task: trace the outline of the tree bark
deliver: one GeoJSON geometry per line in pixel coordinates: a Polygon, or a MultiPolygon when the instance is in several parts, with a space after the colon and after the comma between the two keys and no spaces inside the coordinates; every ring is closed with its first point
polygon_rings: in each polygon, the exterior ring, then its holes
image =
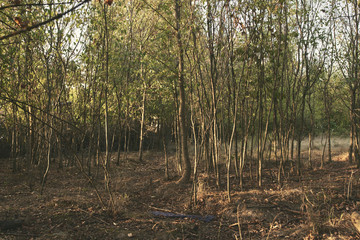
{"type": "Polygon", "coordinates": [[[181,18],[181,9],[180,0],[174,0],[175,7],[176,27],[176,33],[178,52],[178,74],[179,96],[179,119],[181,150],[182,154],[183,168],[182,176],[178,182],[180,184],[188,183],[190,179],[191,173],[191,165],[188,150],[187,138],[187,134],[188,130],[186,122],[186,107],[185,100],[186,102],[185,90],[184,67],[184,52],[181,34],[180,24],[181,18]]]}

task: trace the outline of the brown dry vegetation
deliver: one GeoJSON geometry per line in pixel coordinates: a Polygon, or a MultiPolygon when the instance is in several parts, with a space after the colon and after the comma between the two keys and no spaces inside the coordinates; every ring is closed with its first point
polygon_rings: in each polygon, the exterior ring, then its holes
{"type": "MultiPolygon", "coordinates": [[[[129,154],[119,167],[112,163],[110,171],[112,191],[116,208],[112,209],[102,207],[92,186],[76,167],[58,171],[55,166],[51,168],[43,196],[40,193],[40,173],[36,180],[34,188],[31,192],[25,182],[26,176],[24,172],[12,174],[7,160],[1,160],[0,173],[0,220],[20,219],[24,221],[22,228],[0,231],[0,239],[240,239],[239,231],[244,239],[360,239],[350,220],[350,214],[360,208],[360,172],[352,165],[347,162],[347,156],[343,149],[335,149],[332,163],[326,164],[322,170],[318,168],[322,150],[315,150],[313,154],[315,165],[313,170],[304,170],[301,179],[292,174],[287,175],[282,187],[276,183],[277,168],[274,162],[267,162],[264,172],[264,185],[261,189],[256,187],[256,179],[247,175],[245,179],[245,188],[241,192],[238,186],[238,181],[232,173],[232,202],[228,201],[225,189],[225,171],[223,175],[223,189],[217,189],[213,176],[202,172],[199,177],[197,205],[193,205],[191,199],[191,185],[180,186],[176,184],[176,172],[170,172],[173,179],[169,181],[164,180],[163,154],[159,152],[145,152],[143,164],[136,161],[136,153],[129,154]],[[209,223],[191,219],[162,218],[154,217],[150,212],[155,210],[202,215],[214,215],[215,219],[209,223]]],[[[99,173],[93,180],[106,204],[109,199],[108,194],[104,191],[102,169],[99,167],[99,173]]],[[[304,162],[306,162],[306,151],[304,151],[304,162]]]]}

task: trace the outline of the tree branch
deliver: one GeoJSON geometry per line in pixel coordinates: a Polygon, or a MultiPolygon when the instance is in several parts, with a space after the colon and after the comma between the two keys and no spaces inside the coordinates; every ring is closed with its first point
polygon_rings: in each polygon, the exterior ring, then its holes
{"type": "Polygon", "coordinates": [[[47,20],[36,24],[20,30],[9,34],[4,36],[0,37],[0,41],[10,38],[15,36],[26,32],[31,31],[31,30],[47,24],[53,21],[61,18],[65,15],[75,10],[84,4],[90,1],[91,0],[84,0],[84,1],[75,6],[68,10],[62,13],[60,13],[53,17],[47,20]]]}
{"type": "Polygon", "coordinates": [[[39,3],[23,4],[14,4],[3,6],[0,7],[0,10],[3,10],[8,8],[23,7],[40,6],[45,6],[62,5],[71,4],[74,2],[64,2],[62,3],[39,3]]]}
{"type": "Polygon", "coordinates": [[[141,0],[147,5],[156,13],[163,19],[167,22],[167,25],[168,23],[170,27],[171,26],[176,32],[177,28],[168,20],[157,10],[152,6],[145,0],[141,0]]]}

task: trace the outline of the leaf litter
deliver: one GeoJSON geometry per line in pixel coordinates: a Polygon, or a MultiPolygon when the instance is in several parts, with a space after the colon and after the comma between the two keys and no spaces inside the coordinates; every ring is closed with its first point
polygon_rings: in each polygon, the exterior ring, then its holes
{"type": "MultiPolygon", "coordinates": [[[[177,173],[173,170],[169,172],[173,179],[164,180],[163,159],[162,153],[149,151],[145,153],[143,163],[135,161],[137,153],[129,153],[127,160],[123,159],[119,167],[114,162],[109,170],[111,177],[111,188],[116,209],[112,209],[99,203],[93,188],[75,166],[61,170],[51,167],[45,189],[44,194],[40,196],[40,184],[35,184],[31,192],[25,181],[26,177],[25,169],[18,173],[11,173],[9,161],[0,159],[0,223],[13,221],[20,225],[13,228],[0,230],[0,239],[241,239],[305,239],[359,239],[360,235],[351,221],[351,214],[360,209],[360,172],[345,160],[343,151],[334,155],[333,162],[325,165],[323,170],[316,166],[312,169],[304,169],[301,180],[293,174],[286,176],[282,185],[276,183],[277,166],[267,162],[262,188],[257,188],[255,176],[245,175],[243,192],[233,172],[231,177],[232,199],[230,203],[227,198],[225,172],[223,174],[222,185],[220,189],[216,186],[214,176],[205,172],[200,172],[197,187],[197,204],[193,204],[192,193],[192,184],[184,185],[176,185],[177,173]],[[163,212],[179,214],[180,218],[155,217],[152,212],[163,212]],[[187,216],[210,216],[216,217],[208,222],[187,216]]],[[[96,185],[105,201],[109,201],[109,197],[104,188],[103,176],[100,168],[97,175],[92,176],[96,185]]],[[[35,182],[39,183],[41,174],[35,170],[35,182]]]]}

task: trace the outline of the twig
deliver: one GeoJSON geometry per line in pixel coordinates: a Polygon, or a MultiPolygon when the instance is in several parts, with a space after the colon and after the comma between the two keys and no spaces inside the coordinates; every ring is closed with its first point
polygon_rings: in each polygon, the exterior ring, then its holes
{"type": "Polygon", "coordinates": [[[169,26],[170,26],[175,30],[177,30],[177,28],[168,20],[156,9],[145,0],[141,0],[148,6],[156,13],[164,20],[166,21],[169,26]]]}
{"type": "Polygon", "coordinates": [[[238,204],[237,209],[237,222],[239,234],[240,240],[244,239],[242,237],[242,233],[240,220],[240,216],[239,212],[240,208],[240,204],[238,204]]]}
{"type": "Polygon", "coordinates": [[[268,240],[273,226],[275,221],[277,217],[283,213],[284,212],[281,212],[277,214],[274,218],[271,224],[270,223],[270,227],[266,240],[268,240]]]}
{"type": "Polygon", "coordinates": [[[312,206],[310,207],[314,207],[315,206],[314,203],[311,202],[307,196],[305,192],[304,193],[304,197],[307,202],[312,206]]]}
{"type": "Polygon", "coordinates": [[[71,4],[74,2],[63,2],[61,3],[39,3],[23,4],[14,4],[3,6],[0,7],[0,10],[3,10],[8,8],[23,7],[41,6],[49,6],[62,5],[71,4]]]}
{"type": "Polygon", "coordinates": [[[222,217],[221,220],[219,222],[218,235],[217,239],[220,239],[221,233],[222,221],[222,217]]]}
{"type": "Polygon", "coordinates": [[[93,218],[94,218],[105,224],[110,225],[112,225],[110,223],[106,222],[106,221],[101,219],[101,218],[95,216],[87,211],[83,210],[84,209],[79,208],[79,210],[90,215],[92,219],[93,218]]]}
{"type": "Polygon", "coordinates": [[[352,171],[349,179],[347,190],[347,200],[349,200],[351,196],[352,188],[352,182],[354,171],[352,171]]]}
{"type": "Polygon", "coordinates": [[[26,32],[31,31],[31,30],[47,24],[53,21],[61,18],[65,15],[77,9],[77,8],[90,1],[91,0],[84,0],[84,1],[80,3],[68,10],[62,13],[60,13],[51,18],[47,20],[33,25],[23,29],[17,31],[4,36],[0,37],[0,41],[10,38],[15,36],[26,32]]]}
{"type": "Polygon", "coordinates": [[[159,208],[151,206],[148,207],[150,208],[161,211],[174,213],[179,214],[181,213],[177,213],[173,211],[166,209],[159,208]]]}
{"type": "MultiPolygon", "coordinates": [[[[37,120],[51,128],[51,126],[41,119],[36,117],[36,115],[28,111],[25,107],[21,106],[21,104],[28,106],[37,110],[47,115],[65,123],[70,125],[71,127],[79,132],[82,132],[82,130],[80,129],[74,124],[69,121],[66,120],[59,117],[54,114],[51,113],[46,111],[41,108],[27,102],[19,100],[12,98],[9,96],[5,96],[0,94],[0,100],[4,100],[4,101],[13,103],[14,104],[21,109],[26,113],[31,115],[32,117],[37,118],[37,120]]],[[[57,131],[55,130],[57,129],[53,128],[54,131],[57,131]]],[[[3,91],[5,90],[1,89],[0,90],[4,90],[3,91]]]]}

